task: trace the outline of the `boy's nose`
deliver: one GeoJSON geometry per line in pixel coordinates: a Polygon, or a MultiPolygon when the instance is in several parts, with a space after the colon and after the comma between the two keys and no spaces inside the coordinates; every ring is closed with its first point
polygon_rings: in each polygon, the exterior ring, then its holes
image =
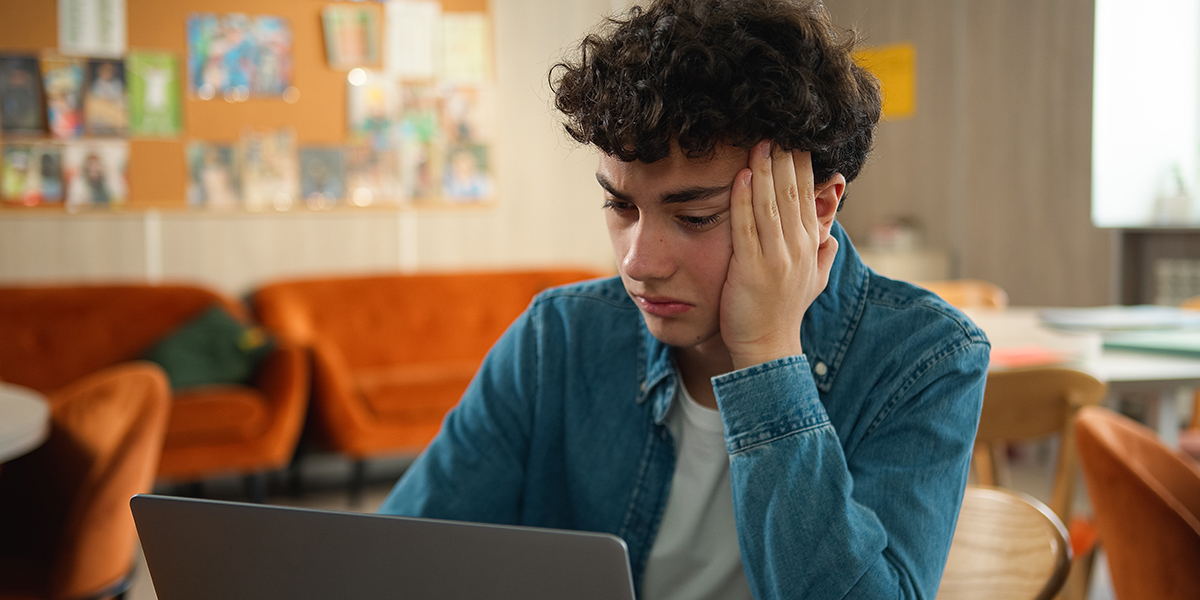
{"type": "Polygon", "coordinates": [[[623,269],[627,277],[640,281],[668,278],[674,272],[675,264],[666,235],[660,228],[642,219],[630,233],[629,243],[623,259],[623,269]]]}

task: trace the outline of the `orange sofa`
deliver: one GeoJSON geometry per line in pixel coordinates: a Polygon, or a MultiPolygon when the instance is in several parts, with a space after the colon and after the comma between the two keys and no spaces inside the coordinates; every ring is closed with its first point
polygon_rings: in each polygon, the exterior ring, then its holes
{"type": "Polygon", "coordinates": [[[490,347],[540,290],[602,275],[598,272],[581,270],[542,270],[534,271],[456,273],[330,278],[275,282],[256,291],[252,302],[259,320],[282,340],[311,348],[313,361],[312,421],[318,438],[331,448],[356,460],[361,478],[362,460],[379,454],[418,454],[439,430],[444,415],[457,403],[490,347]]]}
{"type": "MultiPolygon", "coordinates": [[[[103,368],[139,358],[152,344],[215,304],[225,307],[234,317],[245,318],[245,309],[237,302],[203,288],[184,285],[109,285],[0,288],[0,367],[0,379],[49,394],[103,368]]],[[[196,482],[216,475],[246,474],[260,496],[263,473],[289,465],[303,425],[307,396],[308,372],[303,350],[280,343],[261,365],[253,385],[200,386],[174,394],[157,478],[172,482],[196,482]]]]}

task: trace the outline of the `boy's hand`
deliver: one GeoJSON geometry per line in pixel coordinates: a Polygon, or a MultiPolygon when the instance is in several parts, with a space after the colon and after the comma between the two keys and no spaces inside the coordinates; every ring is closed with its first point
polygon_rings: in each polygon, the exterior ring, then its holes
{"type": "Polygon", "coordinates": [[[809,152],[773,150],[771,141],[763,141],[751,150],[749,168],[738,173],[732,189],[731,214],[733,253],[721,298],[720,325],[722,339],[737,369],[801,353],[800,328],[806,310],[826,286],[838,245],[832,235],[820,244],[820,227],[816,212],[812,166],[809,152]]]}

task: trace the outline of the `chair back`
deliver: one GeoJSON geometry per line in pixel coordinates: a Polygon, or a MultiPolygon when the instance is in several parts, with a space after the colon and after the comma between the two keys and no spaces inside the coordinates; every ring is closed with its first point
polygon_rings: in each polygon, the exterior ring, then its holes
{"type": "Polygon", "coordinates": [[[947,280],[915,282],[915,284],[931,291],[956,308],[993,308],[1002,309],[1008,306],[1008,297],[1005,291],[995,284],[986,281],[967,279],[957,280],[947,280]]]}
{"type": "Polygon", "coordinates": [[[0,288],[0,373],[0,379],[48,394],[100,369],[137,358],[160,338],[213,304],[219,303],[240,318],[246,312],[237,303],[212,291],[194,285],[125,285],[63,286],[40,286],[0,288]]]}
{"type": "Polygon", "coordinates": [[[1099,540],[1106,553],[1114,591],[1121,600],[1155,599],[1162,600],[1200,598],[1200,474],[1159,441],[1151,430],[1110,410],[1098,407],[1089,407],[1081,411],[1076,423],[1076,434],[1082,469],[1093,507],[1099,540]]]}
{"type": "Polygon", "coordinates": [[[32,452],[5,464],[0,474],[0,569],[0,597],[15,591],[39,598],[107,597],[120,591],[129,580],[136,548],[136,532],[128,502],[134,494],[151,491],[166,429],[170,402],[167,378],[158,366],[137,361],[97,372],[49,396],[52,430],[47,442],[32,452]]]}
{"type": "Polygon", "coordinates": [[[1099,404],[1106,395],[1107,386],[1090,375],[1076,370],[1057,368],[1034,368],[1018,370],[989,372],[972,463],[980,485],[996,485],[996,465],[1001,462],[1001,453],[997,451],[1005,442],[1036,439],[1057,433],[1061,437],[1050,507],[1063,522],[1070,522],[1078,460],[1074,442],[1073,419],[1082,407],[1099,404]]]}
{"type": "Polygon", "coordinates": [[[967,486],[944,573],[936,598],[940,600],[970,599],[975,600],[1048,600],[1057,594],[1065,582],[1070,566],[1071,552],[1065,529],[1057,517],[1045,505],[1026,495],[998,488],[967,486]]]}
{"type": "Polygon", "coordinates": [[[399,365],[473,361],[475,366],[535,295],[546,288],[598,276],[594,272],[570,270],[542,271],[455,273],[317,278],[269,283],[255,292],[253,302],[259,320],[283,339],[304,347],[320,342],[334,346],[351,371],[399,365]]]}

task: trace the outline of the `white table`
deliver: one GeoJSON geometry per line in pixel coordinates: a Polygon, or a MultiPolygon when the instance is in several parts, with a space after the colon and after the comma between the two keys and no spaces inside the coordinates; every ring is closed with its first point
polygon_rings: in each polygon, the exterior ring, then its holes
{"type": "Polygon", "coordinates": [[[1148,407],[1147,420],[1168,447],[1177,447],[1181,418],[1179,405],[1191,399],[1193,391],[1200,386],[1200,359],[1147,352],[1103,350],[1101,335],[1094,333],[1069,333],[1047,328],[1040,323],[1038,308],[1010,308],[1005,310],[985,309],[969,309],[964,311],[988,334],[994,348],[1038,346],[1058,350],[1075,358],[1069,366],[1088,372],[1109,385],[1109,393],[1104,404],[1114,408],[1124,394],[1149,392],[1152,401],[1148,407]]]}
{"type": "Polygon", "coordinates": [[[41,394],[28,388],[0,382],[0,463],[24,454],[44,442],[50,431],[50,418],[49,405],[41,394]]]}

